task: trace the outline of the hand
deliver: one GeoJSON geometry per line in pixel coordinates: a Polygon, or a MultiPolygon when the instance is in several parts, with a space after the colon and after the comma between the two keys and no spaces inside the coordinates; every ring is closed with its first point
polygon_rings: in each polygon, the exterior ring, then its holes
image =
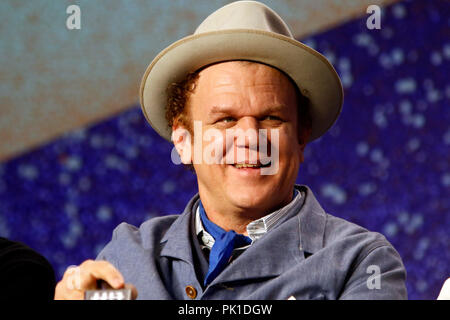
{"type": "Polygon", "coordinates": [[[443,286],[437,299],[438,300],[450,300],[450,278],[448,278],[445,282],[443,286]]]}
{"type": "Polygon", "coordinates": [[[137,290],[133,285],[124,283],[123,277],[121,274],[113,265],[106,261],[99,261],[87,260],[77,267],[69,267],[64,274],[63,279],[56,285],[54,300],[84,300],[84,290],[93,290],[97,289],[97,280],[104,280],[114,289],[119,289],[128,288],[132,290],[132,299],[136,299],[137,295],[137,290]]]}

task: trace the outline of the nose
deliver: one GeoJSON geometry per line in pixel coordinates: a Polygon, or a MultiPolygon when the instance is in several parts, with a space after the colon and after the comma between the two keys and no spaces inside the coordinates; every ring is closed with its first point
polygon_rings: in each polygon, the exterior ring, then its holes
{"type": "Polygon", "coordinates": [[[235,135],[236,143],[237,148],[257,148],[258,142],[258,134],[259,124],[258,120],[253,117],[247,116],[240,118],[236,125],[234,129],[237,129],[237,134],[235,135]]]}

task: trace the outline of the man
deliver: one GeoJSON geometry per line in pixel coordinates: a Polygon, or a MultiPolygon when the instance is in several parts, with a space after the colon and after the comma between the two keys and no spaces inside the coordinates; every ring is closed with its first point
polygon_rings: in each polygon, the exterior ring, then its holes
{"type": "Polygon", "coordinates": [[[194,168],[197,177],[199,193],[193,197],[182,214],[150,219],[137,228],[124,223],[115,228],[112,240],[94,261],[85,261],[78,269],[78,286],[74,285],[73,273],[67,272],[56,287],[55,299],[82,299],[84,290],[95,288],[98,279],[104,280],[114,288],[122,288],[127,284],[140,299],[405,299],[407,295],[405,285],[406,272],[399,255],[383,236],[325,213],[308,187],[295,183],[306,143],[318,138],[330,128],[340,113],[343,98],[341,83],[333,67],[323,56],[294,39],[287,26],[276,13],[261,3],[250,1],[239,1],[228,5],[211,14],[192,35],[174,43],[159,54],[148,67],[141,84],[141,104],[147,120],[160,135],[173,142],[182,162],[194,168]]]}

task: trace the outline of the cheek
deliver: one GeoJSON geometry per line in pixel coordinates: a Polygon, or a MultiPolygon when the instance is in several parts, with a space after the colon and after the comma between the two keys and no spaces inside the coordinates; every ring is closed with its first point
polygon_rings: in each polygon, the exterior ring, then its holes
{"type": "Polygon", "coordinates": [[[197,148],[196,152],[198,153],[197,158],[198,161],[201,161],[202,164],[212,165],[216,165],[224,163],[224,157],[226,154],[226,146],[225,137],[224,133],[219,130],[212,128],[207,129],[203,129],[203,140],[200,142],[198,139],[195,144],[201,143],[201,146],[197,148]]]}
{"type": "Polygon", "coordinates": [[[279,149],[280,153],[286,154],[290,153],[294,153],[299,148],[298,137],[294,133],[294,129],[290,126],[280,127],[280,128],[276,129],[275,128],[276,132],[272,132],[274,129],[270,130],[270,142],[274,147],[274,149],[279,149]]]}
{"type": "Polygon", "coordinates": [[[300,163],[303,161],[303,156],[297,135],[295,134],[295,130],[292,128],[279,129],[278,147],[279,157],[281,162],[286,166],[292,166],[296,167],[300,163]]]}
{"type": "Polygon", "coordinates": [[[197,130],[192,143],[193,157],[193,162],[196,173],[203,181],[210,181],[212,176],[216,179],[223,175],[221,172],[224,166],[220,163],[225,160],[223,158],[225,154],[225,145],[224,136],[220,130],[203,127],[200,135],[197,130]]]}

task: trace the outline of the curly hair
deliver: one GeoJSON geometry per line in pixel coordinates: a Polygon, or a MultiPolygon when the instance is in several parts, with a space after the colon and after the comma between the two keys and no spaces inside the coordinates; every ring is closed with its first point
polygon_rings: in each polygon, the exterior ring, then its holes
{"type": "Polygon", "coordinates": [[[172,83],[168,86],[167,91],[167,103],[165,116],[168,124],[171,129],[175,121],[178,121],[192,133],[192,126],[191,122],[187,113],[186,106],[189,96],[194,92],[197,82],[199,75],[200,70],[196,70],[198,71],[191,72],[181,81],[172,83]]]}

